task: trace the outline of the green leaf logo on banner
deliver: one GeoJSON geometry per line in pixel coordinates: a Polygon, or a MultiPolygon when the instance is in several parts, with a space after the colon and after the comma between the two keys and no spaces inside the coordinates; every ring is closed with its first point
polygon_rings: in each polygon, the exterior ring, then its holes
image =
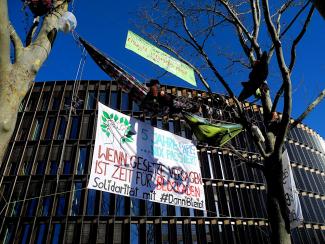
{"type": "Polygon", "coordinates": [[[191,85],[196,86],[196,82],[194,72],[192,68],[180,61],[171,56],[150,43],[142,38],[131,31],[128,31],[127,39],[124,47],[136,53],[146,59],[152,62],[171,73],[184,80],[191,84],[191,85]]]}
{"type": "Polygon", "coordinates": [[[122,117],[120,119],[117,114],[113,114],[113,113],[109,114],[103,110],[103,114],[101,118],[101,123],[100,128],[101,126],[102,131],[107,137],[111,139],[111,143],[113,143],[114,139],[114,137],[112,133],[111,132],[112,128],[120,132],[118,134],[122,135],[120,139],[121,143],[124,143],[133,142],[133,138],[134,134],[131,130],[132,126],[131,125],[127,119],[122,117]]]}

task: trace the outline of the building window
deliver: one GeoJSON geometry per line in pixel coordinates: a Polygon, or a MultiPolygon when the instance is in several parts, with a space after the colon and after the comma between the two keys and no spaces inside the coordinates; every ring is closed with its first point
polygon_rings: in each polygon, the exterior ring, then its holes
{"type": "Polygon", "coordinates": [[[64,164],[63,173],[64,175],[68,175],[71,174],[71,167],[72,169],[71,164],[72,164],[70,160],[64,160],[64,164]]]}
{"type": "Polygon", "coordinates": [[[147,239],[146,237],[147,241],[147,244],[155,244],[155,238],[154,225],[152,224],[147,224],[146,233],[147,239]]]}
{"type": "Polygon", "coordinates": [[[116,195],[116,200],[115,211],[117,216],[124,216],[125,214],[125,197],[120,195],[116,195]]]}
{"type": "Polygon", "coordinates": [[[28,133],[30,129],[32,122],[32,116],[28,115],[25,114],[22,119],[23,122],[17,135],[17,140],[19,140],[23,141],[27,140],[28,133]]]}
{"type": "Polygon", "coordinates": [[[161,235],[162,239],[162,244],[169,244],[169,233],[168,224],[164,223],[161,225],[162,237],[161,235]]]}
{"type": "Polygon", "coordinates": [[[88,190],[87,203],[86,215],[94,215],[95,209],[96,193],[96,191],[94,190],[88,190]]]}
{"type": "Polygon", "coordinates": [[[54,224],[52,232],[52,238],[51,243],[53,244],[57,244],[62,243],[61,238],[61,224],[54,224]]]}
{"type": "Polygon", "coordinates": [[[150,201],[145,201],[146,205],[146,213],[147,211],[146,215],[149,216],[154,216],[154,203],[150,201]]]}
{"type": "Polygon", "coordinates": [[[43,125],[44,119],[42,118],[36,118],[35,121],[31,138],[31,140],[38,140],[40,137],[43,125]]]}
{"type": "Polygon", "coordinates": [[[42,97],[40,101],[39,108],[39,110],[47,110],[49,102],[50,96],[51,96],[50,92],[43,92],[42,97]]]}
{"type": "Polygon", "coordinates": [[[54,129],[55,125],[55,118],[51,117],[49,119],[48,117],[47,126],[47,127],[44,139],[49,140],[47,139],[52,139],[54,129]]]}
{"type": "MultiPolygon", "coordinates": [[[[192,237],[192,242],[193,244],[197,244],[198,243],[196,229],[196,225],[190,225],[191,229],[192,237]]],[[[209,243],[211,243],[210,241],[209,243]]]]}
{"type": "Polygon", "coordinates": [[[18,163],[15,161],[13,161],[8,165],[9,169],[9,175],[16,175],[18,170],[18,163]]]}
{"type": "Polygon", "coordinates": [[[26,216],[29,217],[35,216],[36,209],[37,209],[38,200],[36,199],[32,199],[28,201],[26,212],[26,216]]]}
{"type": "Polygon", "coordinates": [[[117,91],[113,91],[111,92],[110,101],[110,107],[113,109],[118,109],[118,100],[117,102],[118,95],[117,91]]]}
{"type": "Polygon", "coordinates": [[[64,216],[66,212],[66,193],[63,192],[66,192],[68,190],[67,187],[67,182],[65,181],[60,181],[59,184],[57,192],[57,196],[56,211],[56,216],[64,216]]]}
{"type": "Polygon", "coordinates": [[[86,165],[88,151],[87,147],[80,147],[79,150],[78,163],[77,170],[77,174],[80,175],[84,174],[85,165],[86,165]]]}
{"type": "Polygon", "coordinates": [[[113,243],[116,244],[122,244],[122,224],[120,223],[115,223],[114,226],[114,232],[113,243]]]}
{"type": "Polygon", "coordinates": [[[129,110],[129,95],[128,93],[124,93],[123,91],[122,95],[121,110],[129,110]]]}
{"type": "Polygon", "coordinates": [[[56,215],[57,216],[64,216],[65,212],[66,197],[65,194],[60,194],[57,200],[56,215]]]}
{"type": "Polygon", "coordinates": [[[165,204],[160,204],[161,214],[161,216],[167,216],[168,214],[168,206],[165,204]]]}
{"type": "Polygon", "coordinates": [[[56,175],[58,170],[58,162],[55,160],[51,160],[50,165],[50,170],[49,174],[52,175],[56,175]]]}
{"type": "Polygon", "coordinates": [[[40,224],[39,228],[38,229],[37,234],[35,239],[37,244],[40,244],[45,243],[46,231],[46,224],[40,224]]]}
{"type": "Polygon", "coordinates": [[[177,244],[181,244],[185,243],[183,241],[183,237],[182,224],[178,224],[176,225],[177,233],[177,244]]]}
{"type": "Polygon", "coordinates": [[[130,198],[131,214],[133,216],[139,216],[140,214],[140,199],[132,198],[130,198]]]}
{"type": "Polygon", "coordinates": [[[37,164],[36,173],[36,175],[43,175],[45,172],[45,160],[39,160],[37,164]]]}
{"type": "Polygon", "coordinates": [[[88,93],[87,104],[86,109],[90,110],[91,109],[95,109],[95,104],[96,106],[95,99],[95,93],[96,95],[95,91],[89,91],[88,93]]]}
{"type": "Polygon", "coordinates": [[[25,244],[29,243],[29,240],[31,232],[31,225],[29,224],[24,224],[22,228],[22,231],[21,244],[25,244]]]}
{"type": "Polygon", "coordinates": [[[41,215],[44,216],[50,216],[53,202],[53,197],[51,196],[46,196],[48,197],[43,197],[42,206],[41,215]]]}
{"type": "Polygon", "coordinates": [[[99,96],[99,100],[101,103],[106,105],[107,103],[107,92],[105,91],[100,91],[99,96]]]}
{"type": "Polygon", "coordinates": [[[0,237],[1,243],[6,244],[13,243],[14,237],[14,224],[10,223],[11,224],[7,224],[5,228],[3,228],[2,232],[0,237]]]}
{"type": "Polygon", "coordinates": [[[61,117],[60,119],[60,123],[59,128],[57,135],[57,139],[61,140],[64,139],[66,127],[67,126],[67,122],[65,117],[61,117]]]}
{"type": "Polygon", "coordinates": [[[29,175],[31,174],[32,164],[33,161],[31,160],[27,160],[29,161],[25,161],[23,164],[22,174],[20,175],[29,175]]]}
{"type": "Polygon", "coordinates": [[[38,100],[40,96],[40,93],[36,92],[33,92],[30,97],[26,108],[26,111],[35,111],[36,109],[36,105],[37,107],[38,100]]]}
{"type": "Polygon", "coordinates": [[[64,101],[64,109],[70,108],[72,99],[72,93],[71,91],[67,91],[65,92],[64,101]]]}
{"type": "Polygon", "coordinates": [[[97,234],[97,238],[96,243],[99,244],[104,244],[108,242],[105,242],[106,232],[106,225],[105,223],[101,223],[98,225],[97,234]]]}
{"type": "Polygon", "coordinates": [[[78,116],[74,116],[72,119],[72,121],[70,133],[70,139],[78,139],[79,128],[80,120],[78,116]]]}
{"type": "Polygon", "coordinates": [[[110,193],[108,192],[102,192],[101,209],[101,215],[106,216],[110,214],[110,193]]]}
{"type": "Polygon", "coordinates": [[[91,227],[91,225],[87,223],[84,223],[82,227],[81,240],[80,244],[81,243],[82,244],[86,244],[91,243],[90,239],[91,237],[90,233],[91,227]]]}
{"type": "Polygon", "coordinates": [[[80,215],[81,196],[82,192],[82,184],[81,182],[77,182],[76,184],[75,182],[72,201],[71,214],[73,216],[80,215]]]}
{"type": "Polygon", "coordinates": [[[131,230],[130,243],[133,244],[139,244],[139,225],[137,224],[131,224],[131,230]]]}

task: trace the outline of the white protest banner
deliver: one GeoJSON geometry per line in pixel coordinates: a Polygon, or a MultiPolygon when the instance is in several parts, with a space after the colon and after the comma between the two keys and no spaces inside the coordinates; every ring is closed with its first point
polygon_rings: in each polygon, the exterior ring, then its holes
{"type": "Polygon", "coordinates": [[[296,187],[291,169],[289,156],[287,152],[287,150],[286,149],[283,153],[282,158],[283,180],[283,184],[286,201],[289,212],[290,228],[292,229],[297,227],[303,222],[303,218],[301,206],[298,194],[299,193],[296,187]]]}
{"type": "Polygon", "coordinates": [[[138,198],[155,202],[196,209],[205,210],[205,197],[202,179],[196,147],[191,141],[166,131],[152,127],[152,126],[123,114],[108,107],[98,102],[98,116],[96,138],[91,171],[88,188],[138,198]]]}

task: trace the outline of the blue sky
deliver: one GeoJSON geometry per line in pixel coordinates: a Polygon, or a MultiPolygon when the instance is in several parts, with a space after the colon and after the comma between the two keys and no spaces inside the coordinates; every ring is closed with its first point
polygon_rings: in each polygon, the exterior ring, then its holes
{"type": "MultiPolygon", "coordinates": [[[[75,0],[74,11],[78,21],[77,32],[83,37],[112,58],[134,75],[142,82],[165,72],[163,70],[139,56],[124,48],[127,31],[132,30],[137,33],[141,33],[134,25],[137,21],[136,11],[141,7],[148,5],[149,1],[141,0],[136,1],[86,0],[75,0]]],[[[313,17],[310,27],[297,49],[297,62],[292,76],[293,86],[293,108],[292,117],[296,118],[318,94],[324,88],[325,62],[325,22],[316,11],[313,17]]],[[[74,79],[76,74],[81,55],[81,50],[77,45],[70,34],[59,33],[53,49],[48,59],[43,66],[36,77],[36,81],[74,79]]],[[[11,20],[21,36],[25,36],[26,30],[32,21],[31,13],[26,17],[22,9],[21,1],[8,1],[11,20]]],[[[219,56],[214,58],[216,65],[224,75],[238,95],[241,89],[240,82],[245,80],[250,70],[235,72],[223,69],[226,65],[225,61],[219,60],[219,56]]],[[[324,121],[325,117],[325,102],[323,101],[307,118],[304,123],[315,130],[324,138],[325,133],[324,121]]],[[[88,56],[83,74],[82,79],[111,79],[100,70],[88,56]]],[[[223,49],[230,52],[239,48],[237,43],[231,38],[230,33],[218,36],[223,49]]],[[[161,83],[170,84],[192,88],[192,86],[172,75],[168,74],[160,79],[161,83]]],[[[271,88],[276,88],[279,84],[279,71],[274,63],[270,69],[271,88]]],[[[217,92],[225,93],[218,85],[212,85],[217,92]]],[[[293,39],[294,35],[290,33],[284,41],[289,41],[293,39]]],[[[289,46],[285,44],[285,51],[289,54],[289,46]]],[[[302,18],[297,26],[302,23],[302,18]]],[[[212,49],[207,51],[213,53],[212,49]]]]}

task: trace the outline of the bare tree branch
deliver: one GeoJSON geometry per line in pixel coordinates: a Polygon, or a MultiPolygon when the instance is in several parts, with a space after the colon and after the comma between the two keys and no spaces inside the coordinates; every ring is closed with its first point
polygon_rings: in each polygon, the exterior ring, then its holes
{"type": "Polygon", "coordinates": [[[32,41],[34,35],[36,31],[39,24],[40,19],[39,16],[35,18],[31,27],[26,37],[25,43],[26,47],[30,45],[32,41]]]}
{"type": "Polygon", "coordinates": [[[149,35],[149,36],[158,46],[166,49],[172,53],[177,56],[177,58],[183,62],[184,63],[191,67],[194,71],[199,77],[201,81],[210,93],[212,92],[210,86],[209,86],[207,81],[206,80],[203,76],[201,72],[193,65],[185,59],[177,52],[168,45],[162,43],[156,38],[152,35],[147,34],[149,35]]]}
{"type": "Polygon", "coordinates": [[[302,30],[300,32],[294,40],[291,49],[291,60],[289,66],[289,70],[291,73],[294,66],[296,58],[296,47],[306,32],[308,25],[309,24],[314,11],[315,7],[316,6],[312,5],[304,23],[302,30]]]}
{"type": "Polygon", "coordinates": [[[3,71],[7,70],[11,63],[10,58],[10,36],[9,25],[10,27],[8,16],[8,9],[7,0],[0,0],[0,51],[0,74],[2,70],[3,71]]]}
{"type": "MultiPolygon", "coordinates": [[[[228,1],[220,0],[221,4],[225,7],[233,19],[234,22],[241,28],[243,32],[247,37],[250,41],[253,47],[258,58],[259,58],[262,52],[257,42],[257,39],[252,36],[247,29],[243,24],[238,17],[238,16],[234,9],[231,7],[229,2],[228,1]]],[[[258,34],[257,32],[256,34],[258,34]]]]}
{"type": "Polygon", "coordinates": [[[282,46],[279,36],[277,33],[273,23],[271,19],[270,14],[268,0],[262,0],[264,16],[266,23],[268,31],[270,34],[273,44],[275,48],[278,64],[282,76],[284,88],[284,104],[283,108],[282,117],[280,124],[279,130],[277,132],[276,140],[274,146],[274,151],[278,152],[281,151],[287,131],[290,120],[291,113],[292,107],[292,93],[290,73],[285,63],[284,58],[282,46]]]}
{"type": "Polygon", "coordinates": [[[260,18],[259,20],[260,14],[259,16],[260,9],[258,4],[258,0],[250,0],[251,7],[252,13],[254,30],[253,31],[253,38],[257,43],[258,33],[259,35],[260,23],[260,18]]]}
{"type": "Polygon", "coordinates": [[[47,15],[44,19],[41,29],[35,41],[30,44],[30,48],[28,50],[29,53],[33,53],[33,60],[30,61],[31,65],[31,72],[36,73],[39,69],[48,56],[50,52],[56,35],[57,29],[57,24],[59,19],[62,15],[68,8],[68,2],[65,0],[55,1],[55,10],[47,15]]]}
{"type": "Polygon", "coordinates": [[[282,94],[284,89],[284,85],[282,84],[279,90],[278,90],[276,95],[274,99],[271,111],[271,113],[275,112],[276,110],[277,105],[280,98],[282,94]]]}
{"type": "MultiPolygon", "coordinates": [[[[309,4],[310,2],[310,0],[298,11],[298,12],[293,18],[281,34],[279,34],[280,30],[277,31],[277,32],[279,35],[280,40],[287,32],[292,26],[298,18],[304,11],[309,4]]],[[[270,60],[273,54],[274,48],[274,43],[269,50],[268,60],[270,60]]],[[[283,12],[288,8],[285,8],[281,14],[283,14],[283,12]]],[[[278,23],[280,20],[281,19],[278,19],[278,23]]]]}
{"type": "MultiPolygon", "coordinates": [[[[215,27],[216,23],[215,25],[215,16],[212,17],[212,21],[211,28],[210,27],[209,31],[206,35],[202,43],[202,48],[204,48],[205,43],[208,39],[210,36],[212,32],[214,27],[215,27]]],[[[218,2],[215,2],[214,7],[214,11],[216,8],[216,3],[218,2]]],[[[222,23],[225,21],[223,20],[220,22],[222,23]]],[[[218,23],[217,23],[218,25],[220,24],[218,23]]]]}
{"type": "Polygon", "coordinates": [[[15,55],[14,62],[18,62],[17,61],[22,53],[24,48],[21,40],[12,24],[9,25],[10,34],[10,38],[12,43],[13,43],[14,51],[15,55]]]}
{"type": "Polygon", "coordinates": [[[190,31],[187,25],[186,17],[184,14],[173,1],[169,0],[168,1],[180,16],[182,20],[183,26],[184,29],[187,34],[191,40],[192,40],[196,47],[196,50],[202,55],[209,66],[218,79],[222,84],[226,90],[228,94],[232,97],[234,97],[234,94],[228,84],[213,64],[204,50],[199,44],[190,31]]]}
{"type": "Polygon", "coordinates": [[[311,111],[322,101],[325,96],[325,88],[318,96],[307,108],[290,126],[289,129],[291,129],[295,127],[304,120],[311,111]]]}
{"type": "MultiPolygon", "coordinates": [[[[291,60],[289,66],[289,72],[291,73],[295,63],[296,57],[296,48],[302,38],[306,32],[308,25],[310,22],[315,7],[313,6],[312,6],[307,16],[304,24],[302,29],[293,42],[291,49],[291,60]]],[[[275,112],[278,102],[283,92],[284,88],[283,84],[282,84],[279,90],[278,90],[273,103],[271,112],[275,112]]],[[[306,6],[307,8],[307,5],[304,6],[305,7],[306,6]]]]}

